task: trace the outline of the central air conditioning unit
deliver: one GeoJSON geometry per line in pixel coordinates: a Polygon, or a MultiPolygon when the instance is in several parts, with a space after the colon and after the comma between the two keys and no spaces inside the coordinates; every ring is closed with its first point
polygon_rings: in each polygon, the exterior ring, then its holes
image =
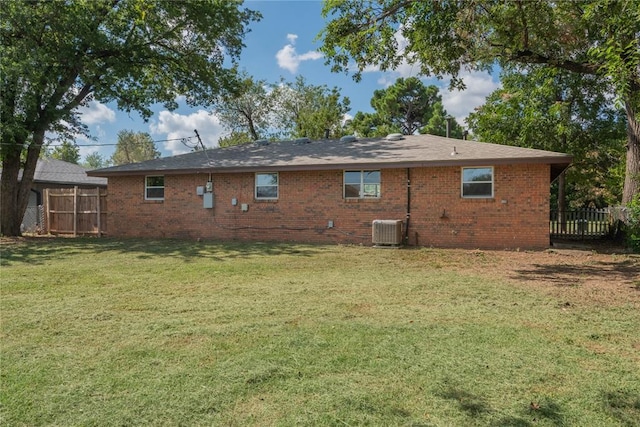
{"type": "Polygon", "coordinates": [[[374,220],[372,223],[372,243],[375,245],[391,245],[396,246],[402,243],[402,220],[374,220]]]}

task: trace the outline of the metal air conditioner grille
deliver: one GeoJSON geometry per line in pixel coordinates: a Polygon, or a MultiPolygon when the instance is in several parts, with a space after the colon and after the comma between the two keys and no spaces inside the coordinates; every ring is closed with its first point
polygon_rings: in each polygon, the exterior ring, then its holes
{"type": "Polygon", "coordinates": [[[375,245],[400,245],[402,242],[402,220],[374,220],[372,223],[372,243],[375,245]]]}

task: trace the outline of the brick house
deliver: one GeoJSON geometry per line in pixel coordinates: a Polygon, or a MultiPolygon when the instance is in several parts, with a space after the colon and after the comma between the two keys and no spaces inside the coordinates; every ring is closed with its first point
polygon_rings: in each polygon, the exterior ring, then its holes
{"type": "Polygon", "coordinates": [[[431,135],[391,136],[384,138],[327,140],[315,141],[304,139],[271,143],[260,141],[252,144],[198,152],[91,171],[90,175],[108,178],[108,227],[111,236],[134,237],[169,237],[256,241],[372,244],[372,227],[400,224],[402,241],[409,245],[469,248],[542,248],[549,246],[549,209],[550,183],[571,163],[571,157],[561,153],[446,138],[431,135]],[[373,223],[377,220],[397,220],[393,222],[373,223]]]}

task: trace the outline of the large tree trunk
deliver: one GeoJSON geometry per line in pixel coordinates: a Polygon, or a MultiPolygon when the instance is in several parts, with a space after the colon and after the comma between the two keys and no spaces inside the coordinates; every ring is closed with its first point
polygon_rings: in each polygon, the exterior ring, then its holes
{"type": "Polygon", "coordinates": [[[626,102],[625,107],[627,118],[627,129],[628,141],[626,159],[626,166],[624,187],[623,189],[622,204],[625,205],[632,201],[634,197],[640,193],[640,123],[637,119],[635,112],[630,104],[626,102]]]}
{"type": "MultiPolygon", "coordinates": [[[[30,192],[33,183],[35,171],[44,138],[44,130],[40,130],[34,134],[27,150],[25,165],[21,168],[21,149],[7,150],[2,162],[3,166],[2,176],[0,184],[0,235],[15,237],[21,235],[21,226],[28,204],[30,192]],[[19,172],[22,169],[22,175],[19,179],[19,172]]],[[[21,141],[14,141],[15,147],[22,147],[25,143],[21,141]]]]}
{"type": "Polygon", "coordinates": [[[12,151],[6,152],[2,162],[2,174],[0,186],[0,235],[7,236],[19,236],[21,233],[20,227],[23,215],[19,215],[18,209],[19,205],[18,200],[19,189],[20,183],[18,179],[20,169],[20,151],[18,150],[16,154],[12,151]]]}

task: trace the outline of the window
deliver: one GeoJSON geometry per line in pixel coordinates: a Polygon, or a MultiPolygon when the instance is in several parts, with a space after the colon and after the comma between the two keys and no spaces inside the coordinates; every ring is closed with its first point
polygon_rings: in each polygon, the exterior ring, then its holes
{"type": "Polygon", "coordinates": [[[255,178],[255,199],[278,199],[278,173],[256,173],[255,178]]]}
{"type": "Polygon", "coordinates": [[[164,200],[164,176],[146,176],[145,179],[145,200],[164,200]]]}
{"type": "Polygon", "coordinates": [[[380,198],[380,170],[363,170],[361,171],[344,171],[344,198],[380,198]]]}
{"type": "Polygon", "coordinates": [[[467,198],[493,198],[493,167],[477,167],[475,168],[462,168],[462,197],[467,198]]]}

